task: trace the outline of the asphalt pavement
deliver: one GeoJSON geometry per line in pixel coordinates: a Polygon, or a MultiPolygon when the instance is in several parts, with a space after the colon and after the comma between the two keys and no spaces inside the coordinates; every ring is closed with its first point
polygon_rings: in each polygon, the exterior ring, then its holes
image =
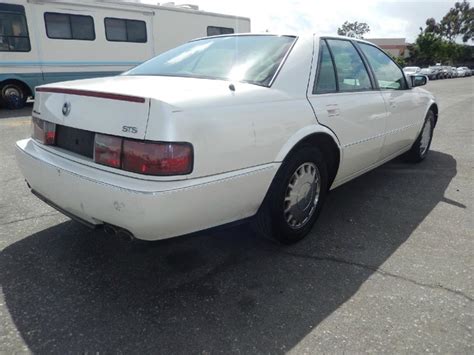
{"type": "Polygon", "coordinates": [[[297,245],[284,247],[257,237],[246,224],[153,243],[127,241],[100,231],[91,231],[48,207],[29,192],[14,159],[14,142],[29,135],[31,105],[20,111],[0,110],[0,351],[8,353],[26,351],[39,353],[100,352],[193,354],[230,353],[332,353],[336,352],[407,353],[473,353],[474,297],[473,149],[474,77],[430,82],[426,87],[439,97],[440,113],[430,154],[424,162],[415,165],[395,160],[330,192],[319,220],[308,237],[297,245]]]}

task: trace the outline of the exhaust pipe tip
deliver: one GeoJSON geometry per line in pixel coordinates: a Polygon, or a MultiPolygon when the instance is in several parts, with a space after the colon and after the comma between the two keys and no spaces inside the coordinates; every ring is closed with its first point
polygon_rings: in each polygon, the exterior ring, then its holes
{"type": "Polygon", "coordinates": [[[131,234],[128,230],[122,229],[120,229],[117,233],[117,235],[129,241],[131,241],[135,240],[135,238],[132,233],[131,234]]]}
{"type": "Polygon", "coordinates": [[[104,224],[103,228],[106,233],[112,235],[118,236],[126,240],[131,241],[135,240],[135,238],[133,234],[127,230],[113,225],[108,224],[104,224]]]}

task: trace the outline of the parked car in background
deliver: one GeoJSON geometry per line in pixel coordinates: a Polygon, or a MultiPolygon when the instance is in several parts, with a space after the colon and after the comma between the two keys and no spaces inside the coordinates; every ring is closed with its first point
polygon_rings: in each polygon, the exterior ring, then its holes
{"type": "Polygon", "coordinates": [[[455,67],[450,67],[451,69],[452,76],[453,78],[457,78],[458,77],[457,68],[455,67]]]}
{"type": "Polygon", "coordinates": [[[449,73],[447,68],[443,66],[442,65],[439,69],[441,74],[442,79],[449,79],[449,73]]]}
{"type": "Polygon", "coordinates": [[[413,75],[417,74],[421,71],[421,67],[411,66],[409,67],[404,67],[403,70],[407,75],[413,75]]]}
{"type": "Polygon", "coordinates": [[[470,76],[472,75],[472,71],[467,67],[461,67],[464,71],[464,76],[470,76]]]}
{"type": "Polygon", "coordinates": [[[431,80],[435,80],[437,79],[437,75],[436,71],[431,68],[423,68],[420,70],[420,74],[422,74],[428,77],[430,81],[431,80]]]}
{"type": "Polygon", "coordinates": [[[444,74],[443,74],[441,66],[430,66],[429,68],[432,70],[437,80],[438,79],[444,79],[444,74]]]}
{"type": "Polygon", "coordinates": [[[455,70],[450,66],[445,66],[444,69],[445,69],[447,74],[447,78],[451,79],[452,78],[456,78],[457,76],[457,71],[455,70]]]}
{"type": "Polygon", "coordinates": [[[457,69],[457,73],[458,77],[464,77],[468,75],[466,70],[465,67],[458,67],[457,69]]]}
{"type": "Polygon", "coordinates": [[[439,110],[434,95],[419,87],[428,81],[424,75],[412,76],[409,81],[397,64],[383,51],[371,43],[346,37],[295,36],[291,35],[229,35],[198,39],[166,52],[119,76],[58,83],[39,87],[33,110],[33,138],[16,142],[18,163],[33,193],[64,213],[91,226],[103,226],[148,240],[164,239],[254,216],[255,224],[259,231],[284,243],[294,243],[308,234],[319,215],[328,191],[404,153],[415,163],[427,157],[439,110]]]}

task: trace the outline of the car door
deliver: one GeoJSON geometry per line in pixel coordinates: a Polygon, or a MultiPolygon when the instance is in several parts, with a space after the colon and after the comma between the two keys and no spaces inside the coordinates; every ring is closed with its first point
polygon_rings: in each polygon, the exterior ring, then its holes
{"type": "Polygon", "coordinates": [[[336,180],[340,181],[346,180],[376,163],[382,147],[385,128],[386,107],[379,91],[375,89],[373,81],[366,66],[352,41],[348,40],[327,38],[319,40],[319,59],[313,87],[308,93],[308,97],[319,123],[331,129],[337,136],[342,147],[342,156],[341,163],[336,180]]]}
{"type": "Polygon", "coordinates": [[[398,153],[412,144],[419,132],[424,116],[424,106],[419,95],[410,88],[402,71],[388,55],[378,48],[372,45],[366,43],[358,42],[357,44],[366,58],[370,67],[372,68],[378,86],[384,99],[388,114],[387,119],[387,130],[380,159],[385,159],[398,153]]]}

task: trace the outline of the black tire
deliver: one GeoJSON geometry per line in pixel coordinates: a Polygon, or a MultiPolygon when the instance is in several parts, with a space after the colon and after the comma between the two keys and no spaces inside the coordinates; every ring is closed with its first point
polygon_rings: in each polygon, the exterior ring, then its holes
{"type": "Polygon", "coordinates": [[[24,107],[28,98],[28,95],[25,89],[22,85],[15,83],[6,83],[1,87],[0,98],[1,104],[6,107],[10,109],[20,109],[24,107]]]}
{"type": "Polygon", "coordinates": [[[410,162],[416,163],[420,162],[425,159],[429,151],[432,140],[435,124],[435,115],[433,111],[429,110],[426,116],[424,124],[422,129],[419,135],[409,151],[406,154],[406,160],[410,162]],[[428,133],[428,136],[424,135],[428,133]]]}
{"type": "Polygon", "coordinates": [[[289,155],[285,160],[276,175],[262,205],[254,219],[253,224],[255,231],[262,236],[272,238],[284,244],[290,244],[298,242],[309,233],[320,213],[328,190],[328,178],[327,165],[321,152],[316,147],[304,146],[289,155]],[[301,207],[306,206],[301,214],[304,218],[300,226],[291,223],[297,221],[288,216],[289,212],[284,211],[292,203],[286,199],[296,195],[298,202],[292,206],[300,215],[301,207]],[[301,179],[294,174],[302,173],[302,178],[311,176],[314,168],[315,182],[319,174],[319,183],[310,184],[304,181],[303,185],[298,185],[296,179],[301,179]],[[288,195],[291,188],[299,189],[297,194],[288,195]],[[306,197],[299,198],[302,191],[306,197]],[[296,186],[291,187],[290,182],[296,186]]]}

